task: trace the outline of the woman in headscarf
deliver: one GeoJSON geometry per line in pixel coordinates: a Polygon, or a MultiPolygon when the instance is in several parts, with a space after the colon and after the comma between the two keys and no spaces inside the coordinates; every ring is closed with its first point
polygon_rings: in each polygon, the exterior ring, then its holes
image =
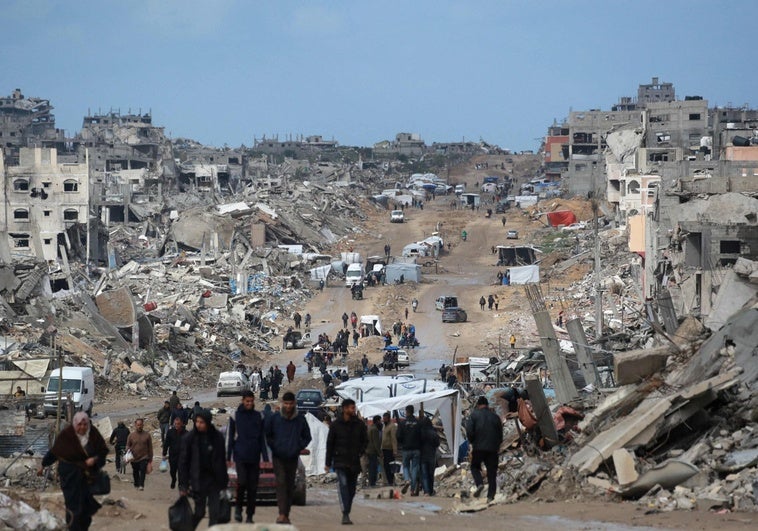
{"type": "Polygon", "coordinates": [[[86,412],[79,412],[74,416],[72,424],[62,430],[51,448],[44,457],[37,475],[42,475],[44,468],[58,461],[60,481],[66,508],[66,522],[70,531],[85,531],[89,529],[93,516],[101,507],[90,492],[90,485],[95,479],[104,465],[108,449],[102,436],[92,424],[86,412]]]}

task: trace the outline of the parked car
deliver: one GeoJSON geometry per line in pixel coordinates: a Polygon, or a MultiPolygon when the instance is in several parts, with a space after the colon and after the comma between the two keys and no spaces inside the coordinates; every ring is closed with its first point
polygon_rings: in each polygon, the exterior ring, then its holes
{"type": "Polygon", "coordinates": [[[584,222],[580,222],[576,223],[573,223],[569,225],[565,226],[561,228],[561,232],[569,232],[582,230],[586,228],[587,228],[587,224],[584,222]]]}
{"type": "Polygon", "coordinates": [[[435,301],[435,306],[436,310],[442,311],[449,307],[457,307],[458,305],[457,297],[453,296],[439,296],[435,301]]]}
{"type": "Polygon", "coordinates": [[[442,322],[467,322],[467,313],[461,308],[456,306],[454,307],[449,307],[444,310],[442,314],[442,322]]]}
{"type": "Polygon", "coordinates": [[[510,207],[510,201],[506,200],[501,200],[501,201],[497,203],[495,213],[500,214],[505,213],[510,207]]]}
{"type": "Polygon", "coordinates": [[[390,216],[390,222],[395,223],[403,223],[404,221],[404,214],[402,210],[392,210],[390,216]]]}
{"type": "Polygon", "coordinates": [[[284,341],[286,349],[298,349],[309,348],[312,344],[311,337],[311,333],[307,332],[303,333],[297,330],[294,330],[285,335],[284,341]]]}
{"type": "Polygon", "coordinates": [[[323,419],[324,413],[322,406],[324,404],[325,400],[323,393],[317,389],[300,389],[296,395],[296,401],[298,410],[304,413],[309,412],[321,420],[323,419]]]}
{"type": "Polygon", "coordinates": [[[250,383],[247,377],[244,373],[235,371],[234,371],[220,373],[217,385],[217,398],[225,395],[232,396],[240,396],[246,391],[250,390],[250,383]]]}
{"type": "MultiPolygon", "coordinates": [[[[274,473],[272,461],[265,461],[262,459],[260,463],[258,484],[256,502],[264,503],[266,502],[271,503],[276,501],[276,478],[274,473]]],[[[306,505],[306,478],[305,467],[301,459],[298,458],[298,462],[295,480],[295,489],[293,499],[294,504],[300,506],[306,505]]],[[[237,475],[234,463],[228,471],[229,475],[228,489],[232,494],[232,496],[236,496],[237,484],[237,475]]],[[[303,452],[307,453],[307,449],[303,452]]]]}
{"type": "Polygon", "coordinates": [[[518,231],[516,230],[508,230],[507,232],[506,239],[518,239],[519,237],[518,231]]]}

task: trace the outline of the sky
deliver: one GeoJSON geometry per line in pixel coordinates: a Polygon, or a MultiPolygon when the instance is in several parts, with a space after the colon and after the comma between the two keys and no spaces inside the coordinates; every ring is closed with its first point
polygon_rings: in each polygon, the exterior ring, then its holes
{"type": "Polygon", "coordinates": [[[73,136],[88,112],[152,112],[154,122],[173,138],[186,137],[214,146],[252,146],[253,138],[318,134],[343,144],[369,146],[403,132],[419,133],[426,142],[486,141],[514,151],[537,149],[550,123],[563,120],[571,110],[607,109],[623,95],[636,96],[637,86],[655,77],[674,84],[678,97],[701,95],[712,105],[758,105],[752,22],[758,20],[758,2],[727,3],[698,0],[652,0],[394,1],[118,0],[0,0],[0,94],[8,95],[17,87],[27,96],[48,98],[55,108],[57,126],[73,136]]]}

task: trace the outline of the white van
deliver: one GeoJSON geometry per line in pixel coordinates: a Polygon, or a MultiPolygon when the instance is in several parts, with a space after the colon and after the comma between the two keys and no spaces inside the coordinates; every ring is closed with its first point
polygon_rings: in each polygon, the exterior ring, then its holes
{"type": "Polygon", "coordinates": [[[347,287],[351,287],[354,285],[358,285],[363,282],[364,272],[363,265],[359,263],[354,263],[349,265],[347,270],[345,274],[345,284],[347,287]]]}
{"type": "Polygon", "coordinates": [[[63,377],[61,386],[59,369],[53,369],[49,378],[45,398],[44,407],[45,415],[56,415],[57,411],[58,392],[60,385],[62,400],[61,409],[63,413],[69,395],[76,411],[86,411],[91,417],[94,401],[95,389],[93,372],[91,368],[85,367],[63,367],[62,372],[63,377]]]}

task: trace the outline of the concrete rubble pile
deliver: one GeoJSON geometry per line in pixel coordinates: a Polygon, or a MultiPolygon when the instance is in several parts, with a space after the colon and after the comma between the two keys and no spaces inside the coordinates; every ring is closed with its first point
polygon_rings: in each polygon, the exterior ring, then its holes
{"type": "Polygon", "coordinates": [[[88,269],[74,261],[64,267],[22,261],[0,268],[0,306],[7,332],[12,328],[15,351],[27,351],[35,345],[40,355],[54,356],[54,348],[62,351],[66,364],[92,366],[100,379],[96,392],[110,395],[115,388],[143,395],[155,395],[184,386],[208,387],[208,377],[238,364],[263,366],[267,354],[278,349],[292,313],[305,305],[311,293],[307,275],[316,260],[332,260],[322,250],[357,232],[356,224],[365,217],[364,210],[377,207],[358,195],[363,185],[337,186],[333,183],[293,183],[281,193],[245,190],[232,202],[178,209],[189,194],[167,197],[165,213],[142,222],[114,225],[108,229],[108,267],[88,269]],[[67,289],[51,290],[57,277],[66,280],[67,289]]]}
{"type": "Polygon", "coordinates": [[[0,519],[1,529],[20,531],[41,531],[63,529],[64,525],[62,521],[57,518],[46,509],[40,510],[35,509],[23,501],[16,500],[4,494],[0,493],[0,519]]]}

